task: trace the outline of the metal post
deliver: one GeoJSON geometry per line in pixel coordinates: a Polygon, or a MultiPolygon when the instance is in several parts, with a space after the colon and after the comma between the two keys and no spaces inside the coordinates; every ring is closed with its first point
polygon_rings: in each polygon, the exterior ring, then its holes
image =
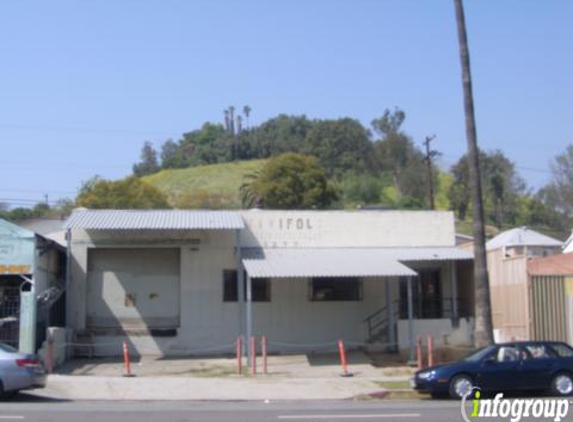
{"type": "Polygon", "coordinates": [[[245,346],[248,341],[249,336],[245,336],[246,329],[245,324],[245,316],[244,318],[245,310],[245,291],[244,274],[244,270],[242,262],[242,257],[241,234],[239,228],[236,232],[236,258],[237,280],[237,292],[238,294],[237,301],[239,312],[238,318],[239,320],[239,334],[244,337],[245,341],[241,343],[245,346]]]}
{"type": "MultiPolygon", "coordinates": [[[[253,334],[252,319],[252,282],[251,278],[249,274],[247,274],[247,280],[246,303],[246,339],[250,340],[253,334]]],[[[248,351],[248,357],[247,362],[249,366],[253,355],[253,350],[252,346],[249,340],[248,351]]]]}
{"type": "Polygon", "coordinates": [[[392,300],[388,305],[390,310],[390,317],[388,321],[389,329],[388,341],[389,345],[392,350],[398,350],[398,346],[396,336],[396,322],[394,317],[395,315],[394,306],[395,308],[395,304],[392,300]]]}
{"type": "Polygon", "coordinates": [[[411,362],[414,361],[415,355],[414,338],[413,315],[413,306],[412,283],[412,277],[407,277],[407,289],[408,311],[408,327],[409,349],[409,359],[411,362]]]}
{"type": "MultiPolygon", "coordinates": [[[[72,279],[72,230],[67,228],[66,235],[67,248],[66,251],[66,269],[65,292],[65,313],[66,335],[66,340],[67,344],[71,343],[73,338],[71,333],[72,319],[72,305],[74,302],[70,290],[72,279]]],[[[68,346],[66,349],[66,358],[70,358],[72,349],[68,346]]]]}
{"type": "Polygon", "coordinates": [[[452,286],[451,284],[452,294],[452,317],[454,321],[454,324],[458,325],[458,293],[457,289],[458,285],[457,272],[457,265],[456,261],[451,261],[451,278],[452,286]]]}
{"type": "Polygon", "coordinates": [[[388,329],[387,340],[389,348],[394,348],[396,345],[395,332],[394,309],[393,310],[394,304],[391,295],[391,291],[390,280],[387,279],[385,280],[386,284],[385,289],[387,308],[387,315],[388,329]]]}
{"type": "Polygon", "coordinates": [[[21,274],[20,276],[28,283],[31,284],[30,291],[20,291],[19,336],[19,350],[21,353],[34,354],[36,351],[36,333],[37,311],[36,297],[34,284],[34,280],[27,277],[21,274]]]}

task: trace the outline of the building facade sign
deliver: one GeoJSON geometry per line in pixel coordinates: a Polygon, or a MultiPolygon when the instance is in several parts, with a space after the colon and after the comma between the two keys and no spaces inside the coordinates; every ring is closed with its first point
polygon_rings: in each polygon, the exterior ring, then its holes
{"type": "Polygon", "coordinates": [[[360,211],[325,211],[321,212],[305,211],[266,211],[251,210],[240,212],[247,226],[241,243],[246,247],[279,248],[299,247],[303,248],[324,247],[371,247],[454,246],[455,233],[453,213],[447,212],[360,211]]]}
{"type": "Polygon", "coordinates": [[[33,233],[16,226],[3,220],[0,220],[0,275],[25,274],[30,274],[33,272],[35,239],[33,233]]]}

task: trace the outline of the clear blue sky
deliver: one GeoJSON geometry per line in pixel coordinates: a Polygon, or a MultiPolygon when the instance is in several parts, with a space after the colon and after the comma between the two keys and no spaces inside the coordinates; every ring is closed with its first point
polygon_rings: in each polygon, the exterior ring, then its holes
{"type": "MultiPolygon", "coordinates": [[[[304,114],[312,118],[355,117],[367,125],[386,108],[400,107],[408,113],[404,128],[420,146],[425,135],[436,134],[435,148],[443,152],[442,165],[447,167],[461,156],[466,147],[457,38],[452,0],[294,0],[286,1],[98,0],[0,0],[0,145],[0,200],[38,200],[48,193],[50,200],[75,194],[82,181],[96,174],[115,179],[129,174],[145,139],[158,145],[168,138],[176,139],[207,121],[222,121],[222,110],[231,105],[253,107],[251,121],[257,124],[279,113],[304,114]]],[[[565,0],[465,0],[473,75],[479,145],[486,150],[502,149],[531,186],[538,188],[549,180],[549,162],[573,140],[573,49],[573,2],[565,0]]]]}

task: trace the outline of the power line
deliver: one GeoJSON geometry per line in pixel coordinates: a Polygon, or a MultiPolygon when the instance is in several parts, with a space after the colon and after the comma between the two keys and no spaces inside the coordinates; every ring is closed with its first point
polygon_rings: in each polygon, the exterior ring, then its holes
{"type": "MultiPolygon", "coordinates": [[[[553,174],[553,172],[549,169],[545,168],[545,169],[525,166],[521,166],[517,165],[514,164],[514,168],[520,170],[549,174],[553,174]]],[[[443,160],[445,161],[447,165],[452,166],[456,164],[458,160],[454,161],[454,156],[447,154],[439,154],[442,156],[447,157],[450,159],[448,160],[443,160]]]]}
{"type": "Polygon", "coordinates": [[[164,136],[168,131],[129,129],[118,129],[96,128],[83,127],[61,126],[40,125],[28,124],[0,124],[0,129],[19,130],[46,131],[73,132],[100,134],[106,133],[111,134],[124,134],[143,135],[143,136],[152,134],[164,136]]]}

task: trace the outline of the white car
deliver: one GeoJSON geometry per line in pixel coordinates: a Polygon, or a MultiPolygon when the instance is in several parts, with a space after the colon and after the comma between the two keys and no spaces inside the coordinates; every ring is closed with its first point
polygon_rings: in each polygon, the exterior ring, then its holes
{"type": "Polygon", "coordinates": [[[46,373],[42,365],[35,355],[20,353],[12,347],[4,343],[0,343],[0,398],[17,394],[21,390],[40,388],[44,388],[46,384],[46,373]]]}

